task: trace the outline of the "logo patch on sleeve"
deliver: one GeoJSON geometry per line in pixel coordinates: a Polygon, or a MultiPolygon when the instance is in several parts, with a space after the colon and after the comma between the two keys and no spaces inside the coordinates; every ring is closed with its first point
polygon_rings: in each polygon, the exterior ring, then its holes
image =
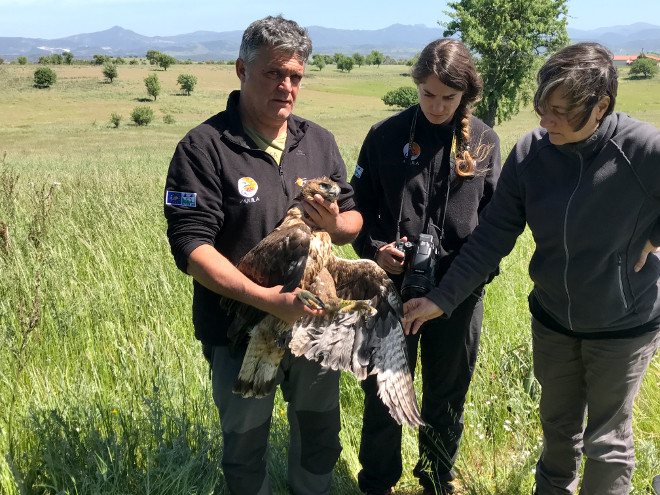
{"type": "Polygon", "coordinates": [[[360,178],[364,170],[359,164],[356,164],[354,172],[354,176],[357,178],[360,178]]]}
{"type": "Polygon", "coordinates": [[[166,191],[166,195],[165,202],[166,205],[188,207],[196,207],[196,193],[186,192],[170,191],[166,191]]]}

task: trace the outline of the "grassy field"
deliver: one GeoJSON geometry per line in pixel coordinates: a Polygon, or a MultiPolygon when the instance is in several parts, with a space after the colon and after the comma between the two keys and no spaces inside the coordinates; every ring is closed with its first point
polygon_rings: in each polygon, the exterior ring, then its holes
{"type": "MultiPolygon", "coordinates": [[[[0,65],[0,292],[0,494],[224,494],[219,464],[222,447],[216,410],[212,403],[207,370],[194,337],[190,316],[191,282],[175,268],[166,240],[162,206],[164,177],[175,145],[189,129],[224,108],[228,93],[239,86],[233,67],[220,65],[177,65],[160,72],[143,65],[119,67],[119,77],[111,84],[105,82],[100,67],[54,66],[59,78],[52,88],[39,90],[31,86],[34,66],[0,65]],[[133,125],[128,118],[134,106],[151,106],[157,118],[146,128],[133,125]],[[175,83],[179,73],[193,73],[200,81],[191,96],[183,96],[175,83]],[[155,71],[164,89],[155,102],[148,97],[142,80],[155,71]],[[118,129],[108,123],[113,112],[124,117],[118,129]],[[171,116],[175,123],[164,124],[163,117],[171,116]]],[[[466,406],[466,429],[457,466],[463,494],[530,494],[541,438],[537,409],[539,389],[531,374],[527,263],[533,249],[530,235],[524,234],[513,253],[503,261],[502,274],[488,287],[481,355],[466,406]]],[[[379,99],[387,90],[413,84],[404,66],[361,67],[346,75],[330,67],[308,70],[296,111],[333,131],[349,170],[353,169],[360,146],[370,126],[396,112],[379,99]]],[[[655,356],[634,409],[638,465],[634,477],[634,493],[649,493],[652,475],[660,473],[660,359],[655,356]]],[[[342,454],[333,483],[333,495],[359,494],[356,481],[363,392],[352,376],[342,376],[342,454]]],[[[623,70],[617,108],[660,127],[660,80],[632,81],[623,70]]],[[[287,494],[285,455],[288,431],[284,404],[278,396],[273,420],[271,472],[277,494],[287,494]]],[[[504,157],[518,137],[539,123],[529,109],[498,127],[504,157]]],[[[404,429],[404,474],[396,493],[417,494],[416,482],[410,472],[416,460],[416,432],[404,429]]]]}

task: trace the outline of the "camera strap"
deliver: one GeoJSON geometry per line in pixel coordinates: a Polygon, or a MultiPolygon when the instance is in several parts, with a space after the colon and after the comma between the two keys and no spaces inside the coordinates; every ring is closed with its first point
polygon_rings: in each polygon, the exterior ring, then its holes
{"type": "MultiPolygon", "coordinates": [[[[450,188],[451,171],[456,169],[456,150],[457,146],[455,133],[453,133],[449,158],[449,165],[447,168],[445,176],[446,180],[446,187],[444,193],[444,197],[441,223],[439,227],[439,244],[444,238],[444,230],[447,211],[450,188]]],[[[424,225],[425,232],[429,233],[430,217],[428,214],[424,225]]]]}
{"type": "Polygon", "coordinates": [[[400,226],[407,182],[412,169],[412,161],[414,140],[417,118],[420,106],[418,104],[413,116],[409,134],[409,139],[407,152],[405,160],[406,160],[406,167],[404,181],[404,186],[402,189],[401,198],[399,208],[399,213],[396,226],[396,233],[395,242],[400,242],[400,226]]]}
{"type": "MultiPolygon", "coordinates": [[[[406,156],[406,170],[399,208],[399,213],[397,221],[395,242],[400,242],[400,228],[406,188],[412,168],[413,147],[418,113],[420,107],[418,105],[412,119],[409,136],[408,148],[406,156]]],[[[441,225],[440,225],[438,238],[441,243],[444,237],[444,228],[450,188],[450,184],[451,170],[456,167],[456,137],[455,132],[452,135],[451,148],[449,158],[449,165],[446,171],[446,187],[444,196],[441,225]]],[[[435,158],[432,158],[430,170],[430,179],[427,188],[427,198],[429,197],[434,178],[435,162],[435,158]]],[[[430,215],[428,215],[428,203],[424,210],[426,217],[424,223],[423,233],[429,233],[430,221],[430,215]]]]}

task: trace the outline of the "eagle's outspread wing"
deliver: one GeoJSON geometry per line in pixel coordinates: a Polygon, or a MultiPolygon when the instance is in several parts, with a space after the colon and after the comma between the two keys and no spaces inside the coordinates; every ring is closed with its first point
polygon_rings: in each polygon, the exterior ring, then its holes
{"type": "Polygon", "coordinates": [[[293,354],[319,361],[322,366],[350,372],[363,381],[368,375],[376,375],[379,397],[388,408],[393,418],[400,424],[404,422],[414,425],[423,425],[417,402],[412,376],[409,369],[404,332],[400,320],[403,304],[396,289],[384,270],[371,260],[347,260],[335,257],[325,265],[335,280],[337,295],[342,299],[371,300],[370,308],[358,307],[349,312],[338,311],[334,317],[326,314],[326,321],[319,325],[319,317],[303,319],[295,325],[289,346],[293,354]]]}

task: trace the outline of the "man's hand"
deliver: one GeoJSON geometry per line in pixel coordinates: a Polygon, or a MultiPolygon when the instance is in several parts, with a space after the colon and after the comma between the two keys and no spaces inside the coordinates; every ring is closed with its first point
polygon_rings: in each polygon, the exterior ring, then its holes
{"type": "Polygon", "coordinates": [[[634,267],[634,272],[639,272],[645,264],[649,253],[660,252],[660,247],[653,246],[649,240],[647,240],[645,245],[637,262],[634,267]]]}
{"type": "MultiPolygon", "coordinates": [[[[404,271],[404,259],[405,253],[395,248],[395,243],[393,242],[379,248],[375,258],[376,263],[388,273],[398,275],[404,271]]],[[[407,237],[403,237],[400,241],[407,242],[407,237]]]]}
{"type": "Polygon", "coordinates": [[[305,222],[322,229],[330,233],[337,231],[340,215],[338,204],[324,199],[320,194],[314,194],[314,201],[306,200],[302,202],[302,206],[309,218],[304,218],[305,222]]]}
{"type": "Polygon", "coordinates": [[[425,297],[414,298],[406,302],[403,309],[404,315],[402,322],[405,334],[416,334],[421,326],[425,322],[443,315],[445,312],[429,299],[425,297]]]}
{"type": "Polygon", "coordinates": [[[308,200],[302,201],[302,206],[309,218],[302,218],[308,225],[322,229],[329,233],[334,244],[341,245],[351,242],[357,235],[362,227],[362,215],[356,210],[345,211],[340,213],[339,208],[337,203],[328,201],[318,194],[315,194],[314,201],[308,200]]]}
{"type": "Polygon", "coordinates": [[[293,323],[300,318],[307,316],[317,316],[321,315],[325,312],[320,309],[312,309],[304,304],[296,295],[300,289],[297,289],[293,292],[281,292],[282,286],[277,286],[265,289],[268,293],[264,298],[265,303],[260,308],[264,310],[280,319],[289,323],[293,323]]]}

